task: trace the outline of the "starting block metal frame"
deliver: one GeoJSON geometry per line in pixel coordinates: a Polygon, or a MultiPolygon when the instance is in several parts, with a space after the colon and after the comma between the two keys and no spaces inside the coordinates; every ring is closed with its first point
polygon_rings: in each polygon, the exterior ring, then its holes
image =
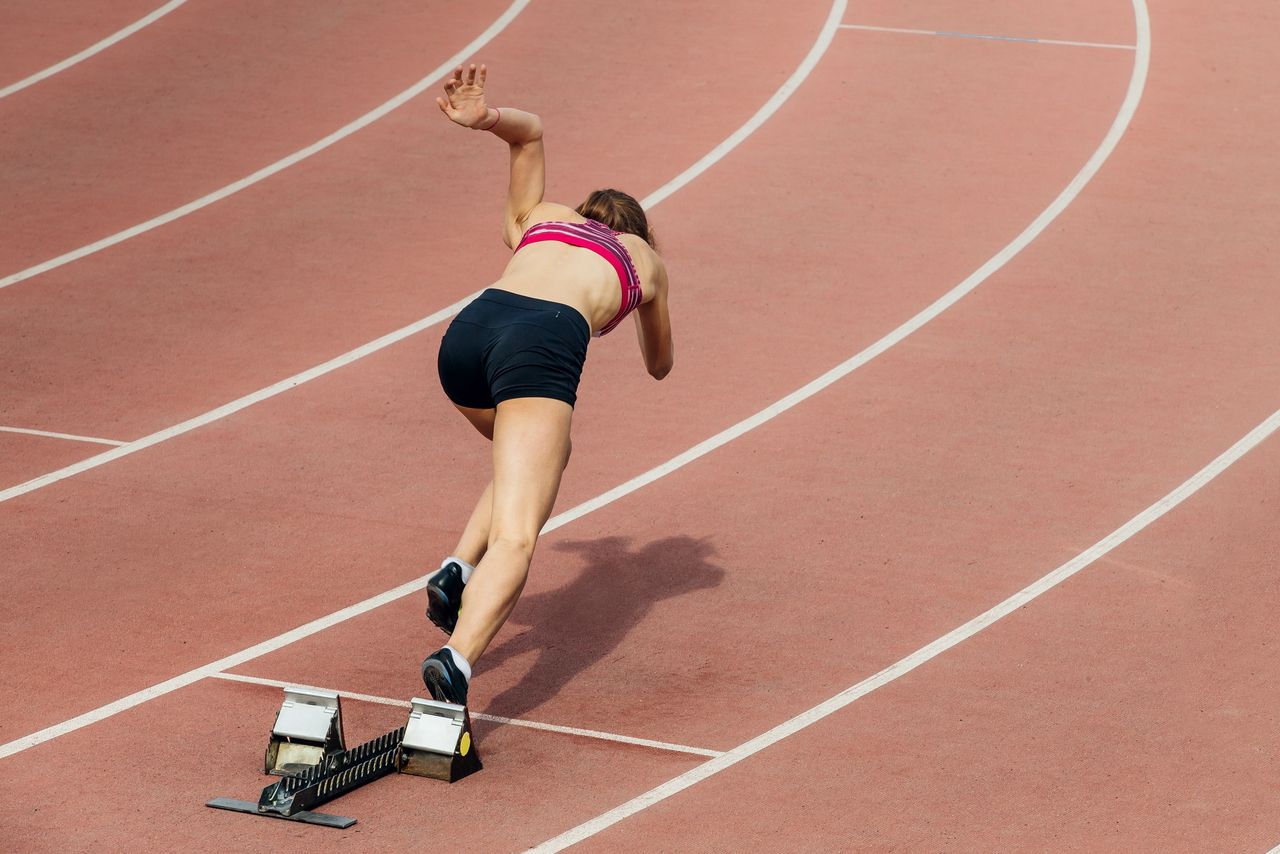
{"type": "Polygon", "coordinates": [[[414,698],[411,702],[409,720],[404,730],[401,747],[401,772],[417,776],[424,776],[452,783],[482,768],[473,740],[470,718],[466,707],[430,700],[414,698]]]}
{"type": "Polygon", "coordinates": [[[323,749],[341,744],[341,720],[336,693],[303,691],[306,697],[319,697],[318,702],[298,701],[300,689],[289,688],[267,747],[265,772],[280,774],[282,778],[264,788],[257,803],[220,797],[206,802],[207,807],[339,828],[351,827],[357,819],[315,812],[314,808],[388,774],[401,773],[454,782],[483,768],[474,743],[469,713],[464,706],[417,698],[411,700],[408,724],[350,749],[323,749]],[[286,745],[310,747],[308,752],[281,749],[286,745]],[[322,724],[325,728],[325,741],[315,743],[322,724]],[[316,756],[316,762],[303,765],[298,758],[316,756]],[[310,706],[314,709],[298,711],[298,705],[310,706]],[[282,754],[295,761],[281,762],[282,754]]]}
{"type": "Polygon", "coordinates": [[[282,776],[303,772],[344,751],[345,747],[339,694],[333,692],[297,687],[284,688],[285,698],[278,713],[265,754],[264,769],[266,773],[282,776]]]}

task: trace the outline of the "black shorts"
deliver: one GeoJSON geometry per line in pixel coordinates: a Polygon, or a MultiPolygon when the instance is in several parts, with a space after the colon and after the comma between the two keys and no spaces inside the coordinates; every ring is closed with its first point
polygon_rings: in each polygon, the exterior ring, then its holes
{"type": "Polygon", "coordinates": [[[438,357],[438,368],[441,385],[449,399],[461,407],[490,408],[507,399],[529,397],[560,399],[573,407],[590,336],[590,328],[582,314],[570,306],[490,288],[463,309],[451,323],[442,340],[438,357]]]}

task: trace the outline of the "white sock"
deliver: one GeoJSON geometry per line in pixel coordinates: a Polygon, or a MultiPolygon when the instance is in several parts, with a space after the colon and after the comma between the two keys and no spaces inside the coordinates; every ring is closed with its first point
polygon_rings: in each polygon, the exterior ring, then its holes
{"type": "Polygon", "coordinates": [[[447,645],[443,648],[450,652],[457,667],[469,684],[472,674],[472,669],[470,664],[464,656],[451,646],[447,645]]]}
{"type": "Polygon", "coordinates": [[[457,563],[461,569],[461,576],[464,584],[468,583],[472,574],[475,569],[472,565],[456,556],[450,556],[445,558],[441,565],[442,568],[449,563],[457,563]]]}

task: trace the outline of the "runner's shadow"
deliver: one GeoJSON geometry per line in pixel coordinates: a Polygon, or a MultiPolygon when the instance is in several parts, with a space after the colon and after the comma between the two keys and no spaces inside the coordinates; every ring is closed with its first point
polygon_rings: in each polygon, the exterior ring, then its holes
{"type": "Polygon", "coordinates": [[[575,579],[561,588],[521,598],[511,622],[531,627],[488,651],[483,662],[490,666],[535,650],[537,658],[521,680],[486,703],[486,712],[514,718],[522,716],[553,697],[578,674],[613,651],[659,601],[719,585],[725,572],[708,561],[716,553],[708,540],[679,536],[654,541],[633,552],[628,538],[614,537],[558,543],[554,549],[583,556],[587,565],[575,579]]]}

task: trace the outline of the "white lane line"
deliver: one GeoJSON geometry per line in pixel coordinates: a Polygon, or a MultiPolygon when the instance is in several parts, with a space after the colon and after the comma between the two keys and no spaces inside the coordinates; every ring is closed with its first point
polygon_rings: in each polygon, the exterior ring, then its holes
{"type": "MultiPolygon", "coordinates": [[[[424,588],[429,574],[385,592],[322,617],[242,651],[139,691],[55,725],[0,745],[0,759],[74,731],[215,674],[232,668],[424,588]]],[[[476,295],[472,294],[455,305],[315,368],[181,424],[11,488],[0,491],[0,503],[150,446],[220,418],[335,369],[415,333],[458,311],[476,295]]],[[[831,12],[815,44],[830,45],[833,29],[846,8],[846,0],[834,0],[831,12]]],[[[544,530],[550,530],[605,503],[591,503],[585,504],[551,519],[544,530]]],[[[641,202],[647,207],[662,200],[667,184],[641,202]]],[[[811,70],[818,58],[811,49],[797,74],[811,70]]],[[[687,169],[669,183],[687,182],[689,173],[687,169]]],[[[615,500],[638,486],[615,495],[615,500]]],[[[789,87],[795,75],[783,85],[789,87]]]]}
{"type": "Polygon", "coordinates": [[[511,6],[481,34],[421,80],[376,108],[318,141],[241,179],[185,205],[100,240],[0,279],[0,288],[4,288],[88,256],[181,218],[241,191],[333,145],[387,115],[433,85],[495,37],[529,4],[530,0],[514,0],[511,6]]]}
{"type": "Polygon", "coordinates": [[[135,33],[185,4],[188,0],[173,0],[131,24],[74,55],[54,65],[50,66],[0,90],[0,99],[6,97],[71,67],[91,57],[135,33]]]}
{"type": "Polygon", "coordinates": [[[414,323],[372,341],[319,365],[185,421],[12,487],[0,490],[0,503],[140,451],[226,417],[247,407],[275,396],[369,355],[434,325],[455,314],[476,296],[477,292],[414,323]]]}
{"type": "MultiPolygon", "coordinates": [[[[1035,598],[1115,548],[1180,503],[1280,427],[1280,410],[1183,484],[1085,552],[998,605],[877,674],[730,751],[530,850],[544,854],[563,850],[715,774],[805,728],[915,668],[952,647],[1035,598]]],[[[1028,244],[1069,204],[1110,155],[1136,111],[1145,83],[1150,59],[1150,22],[1145,0],[1132,0],[1138,39],[1135,61],[1126,98],[1102,145],[1063,193],[1018,238],[957,288],[877,344],[837,368],[852,370],[897,341],[876,348],[905,329],[903,337],[935,315],[913,324],[936,307],[939,313],[978,284],[969,284],[975,275],[982,281],[1028,244]],[[983,272],[1012,248],[1013,252],[984,274],[983,272]],[[851,364],[868,353],[861,363],[851,364]]]]}
{"type": "Polygon", "coordinates": [[[476,713],[474,717],[494,722],[563,734],[593,738],[669,751],[712,757],[723,755],[720,751],[634,737],[581,728],[527,721],[482,713],[476,713]]]}
{"type": "Polygon", "coordinates": [[[924,35],[994,41],[1003,41],[1052,45],[1085,47],[1109,49],[1136,50],[1137,45],[1060,40],[958,32],[848,24],[842,24],[839,29],[845,29],[892,33],[924,35]]]}
{"type": "MultiPolygon", "coordinates": [[[[52,484],[201,427],[365,357],[451,317],[475,297],[478,291],[434,314],[310,369],[188,420],[136,440],[118,449],[94,456],[12,487],[0,490],[0,503],[52,484]]],[[[807,77],[830,44],[839,20],[845,10],[847,0],[835,0],[825,23],[814,44],[793,73],[765,104],[737,130],[703,157],[643,199],[641,203],[646,208],[652,208],[694,179],[724,157],[773,115],[807,77]]]]}
{"type": "Polygon", "coordinates": [[[742,126],[698,161],[647,197],[642,204],[646,208],[657,204],[680,189],[720,160],[758,129],[782,106],[807,78],[829,47],[847,7],[847,0],[835,0],[814,44],[793,73],[764,105],[742,126]]]}
{"type": "Polygon", "coordinates": [[[1131,50],[1135,51],[1138,49],[1136,45],[1091,42],[1064,40],[1043,39],[1036,39],[1036,43],[1043,44],[1065,46],[1074,46],[1107,49],[1131,50]]]}
{"type": "Polygon", "coordinates": [[[1009,262],[1037,237],[1069,206],[1108,159],[1129,125],[1141,99],[1149,65],[1149,23],[1144,0],[1132,0],[1138,27],[1139,44],[1126,96],[1111,126],[1098,148],[1067,186],[1027,228],[967,278],[912,318],[854,356],[768,407],[702,442],[664,464],[644,473],[593,499],[551,518],[545,530],[551,530],[610,503],[678,469],[754,429],[816,394],[874,359],[940,315],[1009,262]]]}
{"type": "MultiPolygon", "coordinates": [[[[660,750],[712,757],[722,756],[723,752],[719,751],[628,736],[613,733],[505,717],[472,711],[471,716],[476,719],[537,730],[647,747],[660,750]]],[[[223,672],[214,674],[212,678],[280,688],[298,687],[329,691],[334,689],[258,677],[223,672]]],[[[408,709],[409,701],[345,691],[335,691],[342,697],[360,701],[408,709]]]]}
{"type": "Polygon", "coordinates": [[[123,441],[107,439],[55,432],[5,426],[0,426],[0,432],[30,435],[42,437],[116,446],[122,446],[128,444],[123,441]]]}
{"type": "Polygon", "coordinates": [[[300,683],[226,672],[210,673],[210,678],[276,688],[299,688],[339,693],[342,697],[363,702],[398,707],[408,708],[409,702],[391,698],[346,691],[338,691],[334,689],[300,683]]]}
{"type": "MultiPolygon", "coordinates": [[[[1133,0],[1142,50],[1137,51],[1128,92],[1113,124],[1096,151],[1058,197],[1019,236],[963,282],[899,328],[845,362],[785,398],[646,473],[550,519],[543,531],[550,531],[614,501],[708,453],[777,416],[865,364],[945,310],[1007,263],[1048,226],[1075,198],[1109,156],[1125,131],[1140,101],[1149,62],[1149,27],[1144,0],[1133,0]]],[[[249,648],[0,746],[0,759],[74,731],[216,673],[234,667],[424,588],[428,574],[315,620],[249,648]]],[[[137,442],[0,492],[0,502],[35,489],[128,453],[137,442]]],[[[837,0],[819,41],[830,44],[830,29],[843,11],[846,0],[837,0]]],[[[250,404],[238,401],[226,406],[241,408],[250,404]]]]}
{"type": "Polygon", "coordinates": [[[1279,410],[1238,442],[1182,484],[1094,545],[1004,601],[879,672],[766,732],[604,814],[543,843],[531,850],[543,854],[559,851],[585,839],[630,816],[708,778],[806,728],[875,690],[903,676],[1019,609],[1090,565],[1156,521],[1196,492],[1280,427],[1279,410]]]}

